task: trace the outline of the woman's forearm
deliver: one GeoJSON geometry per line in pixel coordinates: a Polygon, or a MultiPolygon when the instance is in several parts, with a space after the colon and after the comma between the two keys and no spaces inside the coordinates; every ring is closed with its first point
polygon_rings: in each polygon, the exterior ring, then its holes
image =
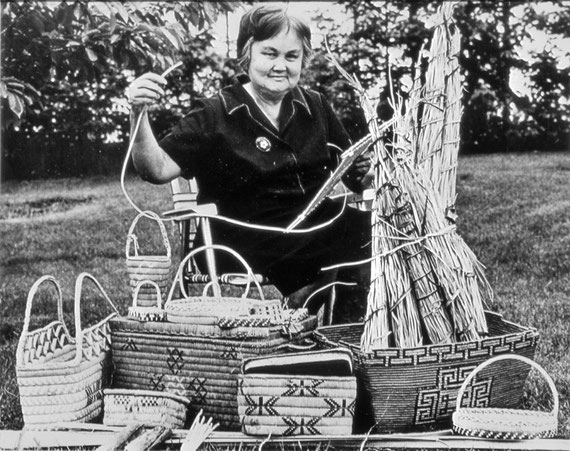
{"type": "Polygon", "coordinates": [[[132,155],[134,166],[137,172],[142,179],[151,183],[160,184],[168,182],[182,174],[180,168],[163,150],[158,143],[150,125],[148,115],[146,110],[136,111],[140,109],[134,109],[131,113],[131,139],[134,139],[132,155]],[[139,119],[139,115],[141,115],[139,125],[135,135],[135,128],[139,119]]]}

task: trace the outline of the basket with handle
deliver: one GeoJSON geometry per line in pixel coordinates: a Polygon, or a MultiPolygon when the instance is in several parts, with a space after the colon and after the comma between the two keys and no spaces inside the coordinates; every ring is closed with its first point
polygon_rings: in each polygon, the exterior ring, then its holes
{"type": "Polygon", "coordinates": [[[140,321],[164,321],[166,318],[165,312],[162,305],[162,298],[160,289],[156,282],[148,280],[143,280],[136,285],[133,297],[133,301],[132,305],[128,310],[128,317],[140,321]],[[138,305],[138,299],[140,290],[144,285],[149,285],[154,288],[156,305],[151,307],[142,306],[138,305]]]}
{"type": "MultiPolygon", "coordinates": [[[[127,237],[126,244],[126,263],[129,276],[130,286],[133,293],[137,285],[144,280],[150,280],[154,282],[159,286],[162,298],[164,296],[169,284],[169,280],[172,264],[172,255],[170,243],[163,223],[158,215],[151,211],[143,211],[137,215],[131,224],[127,237]],[[158,225],[165,251],[165,255],[140,255],[139,239],[135,233],[135,229],[138,223],[143,217],[155,221],[158,225]]],[[[141,307],[153,307],[155,304],[155,293],[152,287],[142,287],[138,294],[138,305],[141,307]]]]}
{"type": "Polygon", "coordinates": [[[94,325],[83,328],[81,321],[81,299],[84,280],[92,280],[104,300],[108,302],[116,313],[116,308],[107,295],[98,281],[88,273],[81,273],[76,280],[75,287],[74,314],[76,337],[71,336],[64,322],[61,289],[55,278],[48,275],[42,277],[33,284],[28,295],[23,330],[19,340],[16,355],[16,368],[22,411],[26,426],[33,428],[56,422],[86,422],[98,418],[102,413],[102,389],[109,385],[111,370],[109,321],[117,314],[111,314],[94,325]],[[57,320],[33,331],[29,330],[33,302],[41,285],[51,284],[57,292],[57,320]]]}
{"type": "Polygon", "coordinates": [[[110,426],[123,426],[131,424],[159,425],[171,428],[183,428],[186,420],[187,410],[190,401],[185,397],[166,392],[161,392],[146,390],[104,389],[104,409],[103,424],[110,426]]]}
{"type": "MultiPolygon", "coordinates": [[[[355,370],[358,382],[358,391],[355,415],[355,433],[366,433],[371,427],[376,433],[419,431],[451,427],[451,420],[460,386],[468,375],[480,364],[497,355],[515,354],[533,358],[540,335],[536,329],[509,322],[499,314],[487,310],[486,317],[490,336],[477,340],[447,344],[436,344],[413,347],[388,347],[365,352],[361,348],[361,339],[364,323],[333,325],[319,328],[314,336],[317,342],[323,347],[344,347],[353,351],[355,370]]],[[[509,365],[505,372],[477,381],[477,386],[469,391],[470,403],[482,406],[502,401],[506,407],[515,408],[522,400],[524,384],[529,371],[528,365],[509,365]]]]}
{"type": "Polygon", "coordinates": [[[453,431],[458,434],[477,437],[501,439],[526,439],[555,437],[557,430],[557,421],[559,405],[558,393],[551,378],[542,367],[532,360],[516,354],[498,355],[482,363],[470,373],[461,386],[457,397],[456,410],[452,415],[453,431]],[[499,365],[495,365],[496,371],[488,368],[491,364],[506,360],[514,360],[523,362],[538,370],[547,383],[553,396],[553,407],[551,411],[535,411],[505,408],[480,407],[462,406],[463,397],[468,386],[484,369],[491,372],[502,371],[499,365]]]}
{"type": "MultiPolygon", "coordinates": [[[[110,322],[115,369],[112,388],[165,391],[187,397],[191,402],[190,408],[195,414],[201,409],[224,429],[237,430],[240,426],[237,403],[237,380],[243,358],[247,358],[289,352],[289,346],[302,344],[313,332],[317,325],[315,316],[307,317],[290,315],[282,323],[258,325],[238,325],[229,329],[213,323],[202,324],[199,316],[186,316],[182,322],[135,321],[129,318],[116,318],[110,322]]],[[[184,287],[180,285],[181,299],[174,299],[174,292],[180,284],[180,280],[186,262],[199,252],[211,249],[230,253],[244,265],[250,282],[257,283],[253,273],[243,258],[231,248],[219,245],[197,247],[181,261],[168,297],[170,302],[188,298],[188,302],[200,302],[186,295],[184,287]]],[[[230,302],[236,303],[240,300],[249,305],[249,298],[238,298],[230,302]]],[[[225,297],[217,300],[211,299],[212,303],[224,301],[225,297]]],[[[265,300],[254,300],[258,302],[272,302],[265,300]]]]}

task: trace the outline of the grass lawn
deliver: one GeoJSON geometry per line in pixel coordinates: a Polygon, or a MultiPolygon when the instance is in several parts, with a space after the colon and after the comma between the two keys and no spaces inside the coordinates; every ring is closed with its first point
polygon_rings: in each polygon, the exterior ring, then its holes
{"type": "MultiPolygon", "coordinates": [[[[537,328],[541,334],[536,359],[553,378],[560,395],[560,437],[570,438],[570,153],[537,154],[536,153],[461,157],[459,165],[457,210],[459,215],[458,228],[460,234],[487,268],[487,275],[495,295],[490,309],[504,315],[507,320],[537,328]]],[[[122,313],[126,313],[130,296],[125,261],[125,237],[136,214],[123,195],[117,177],[4,183],[0,200],[0,367],[0,429],[16,429],[22,426],[14,366],[17,341],[23,326],[26,298],[31,285],[43,274],[54,275],[62,286],[66,308],[66,317],[70,318],[75,277],[82,271],[90,272],[99,280],[122,313]]],[[[154,186],[129,178],[126,188],[139,207],[163,212],[171,207],[168,186],[154,186]]],[[[40,296],[34,311],[32,329],[55,319],[55,306],[40,296]]],[[[144,245],[162,254],[163,248],[156,224],[141,223],[141,237],[149,239],[144,245]]],[[[101,317],[100,308],[88,302],[83,313],[85,322],[89,323],[101,317]]],[[[174,255],[178,255],[178,241],[174,225],[167,227],[174,255]]],[[[546,391],[543,387],[535,387],[534,397],[538,404],[546,391]]]]}

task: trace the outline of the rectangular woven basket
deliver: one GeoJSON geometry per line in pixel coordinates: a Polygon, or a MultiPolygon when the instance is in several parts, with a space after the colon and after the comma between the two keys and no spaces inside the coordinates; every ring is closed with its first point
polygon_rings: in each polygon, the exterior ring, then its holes
{"type": "Polygon", "coordinates": [[[160,425],[172,428],[183,428],[186,420],[187,407],[189,403],[188,399],[171,393],[142,390],[104,389],[104,409],[103,424],[111,426],[123,426],[131,424],[160,425]]]}
{"type": "Polygon", "coordinates": [[[291,376],[263,374],[240,376],[239,384],[238,407],[244,433],[251,435],[280,435],[284,436],[301,435],[320,435],[325,434],[348,435],[352,433],[356,391],[356,378],[352,376],[339,377],[331,376],[291,376]]]}
{"type": "Polygon", "coordinates": [[[243,359],[287,351],[288,345],[296,343],[311,335],[316,327],[317,321],[314,316],[301,320],[294,336],[287,336],[282,326],[260,327],[238,327],[226,330],[206,326],[183,323],[155,322],[140,322],[126,318],[116,318],[110,322],[112,341],[112,353],[115,370],[113,381],[113,388],[140,389],[171,392],[189,398],[191,402],[190,410],[195,414],[202,408],[205,416],[211,416],[224,429],[238,430],[240,426],[237,404],[238,377],[243,359]]]}
{"type": "MultiPolygon", "coordinates": [[[[355,418],[355,433],[365,433],[373,426],[376,433],[414,431],[450,427],[459,389],[466,378],[479,364],[494,356],[504,354],[516,354],[532,359],[534,355],[539,336],[537,330],[506,321],[501,315],[486,311],[490,337],[479,340],[442,345],[432,345],[413,348],[386,348],[367,353],[361,352],[359,344],[364,324],[351,324],[322,327],[315,334],[316,340],[324,347],[344,347],[352,350],[358,385],[355,418]]],[[[519,405],[523,394],[523,386],[530,369],[520,362],[515,361],[504,364],[500,371],[489,373],[467,389],[463,405],[483,407],[497,404],[511,409],[519,405]]]]}

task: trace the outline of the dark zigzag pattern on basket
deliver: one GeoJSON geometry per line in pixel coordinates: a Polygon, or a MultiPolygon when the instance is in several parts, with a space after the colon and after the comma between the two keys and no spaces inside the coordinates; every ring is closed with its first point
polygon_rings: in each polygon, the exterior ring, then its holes
{"type": "Polygon", "coordinates": [[[268,415],[275,416],[279,416],[280,414],[273,407],[280,397],[276,396],[271,397],[265,400],[263,396],[259,396],[257,402],[253,398],[252,396],[245,394],[244,396],[248,407],[246,409],[245,414],[248,415],[256,414],[262,416],[264,408],[268,415]]]}
{"type": "Polygon", "coordinates": [[[409,364],[414,365],[426,363],[437,363],[466,360],[484,356],[492,356],[496,354],[513,353],[518,353],[521,349],[535,347],[538,337],[536,331],[531,330],[521,333],[489,338],[474,342],[455,343],[443,345],[432,345],[414,348],[401,348],[376,350],[368,354],[363,354],[357,347],[354,356],[358,364],[367,364],[373,360],[374,365],[388,366],[409,364]]]}
{"type": "Polygon", "coordinates": [[[503,432],[480,430],[469,429],[454,425],[452,429],[455,434],[474,437],[493,439],[520,440],[542,438],[553,438],[557,435],[555,430],[536,433],[512,432],[503,432]]]}
{"type": "MultiPolygon", "coordinates": [[[[414,424],[418,425],[432,423],[439,419],[448,417],[454,410],[457,397],[457,393],[459,388],[467,376],[474,370],[477,365],[468,365],[448,368],[438,368],[436,378],[437,382],[435,386],[425,387],[418,390],[415,409],[414,424]]],[[[477,383],[472,385],[468,393],[472,395],[471,402],[484,406],[488,405],[490,399],[492,380],[488,378],[477,380],[477,383]]]]}
{"type": "Polygon", "coordinates": [[[290,417],[282,417],[282,419],[287,426],[289,426],[283,433],[284,437],[285,436],[293,435],[298,429],[300,435],[321,435],[320,431],[315,427],[321,419],[320,417],[316,417],[308,419],[303,418],[298,422],[290,417]]]}
{"type": "Polygon", "coordinates": [[[232,346],[228,349],[223,351],[221,355],[222,358],[226,360],[238,360],[239,356],[237,349],[233,346],[232,346]]]}
{"type": "Polygon", "coordinates": [[[121,350],[139,351],[138,350],[138,348],[135,342],[131,337],[127,337],[125,342],[121,348],[121,350]]]}
{"type": "Polygon", "coordinates": [[[183,357],[183,353],[180,349],[167,347],[168,356],[166,361],[169,369],[172,374],[176,375],[183,369],[185,362],[183,357]]]}
{"type": "Polygon", "coordinates": [[[24,359],[26,363],[41,359],[52,354],[57,350],[62,349],[71,343],[70,337],[67,334],[63,324],[59,323],[54,327],[45,328],[34,331],[28,334],[28,338],[26,342],[26,353],[24,359]]]}
{"type": "Polygon", "coordinates": [[[310,385],[306,385],[304,380],[299,380],[297,383],[293,380],[288,380],[287,385],[289,388],[280,396],[290,396],[294,395],[298,393],[299,396],[312,396],[316,397],[320,395],[318,387],[324,383],[324,380],[321,379],[317,380],[311,380],[310,385]]]}
{"type": "Polygon", "coordinates": [[[166,391],[182,396],[188,397],[194,403],[207,404],[207,399],[208,391],[205,386],[207,381],[206,378],[200,378],[196,377],[188,381],[188,377],[175,375],[164,375],[164,386],[166,391]]]}
{"type": "Polygon", "coordinates": [[[337,413],[340,412],[340,416],[344,417],[347,416],[354,416],[355,408],[355,399],[349,404],[347,406],[347,400],[345,399],[342,400],[342,405],[333,399],[329,398],[324,398],[324,401],[328,404],[330,408],[324,415],[324,417],[332,417],[337,416],[337,413]]]}

